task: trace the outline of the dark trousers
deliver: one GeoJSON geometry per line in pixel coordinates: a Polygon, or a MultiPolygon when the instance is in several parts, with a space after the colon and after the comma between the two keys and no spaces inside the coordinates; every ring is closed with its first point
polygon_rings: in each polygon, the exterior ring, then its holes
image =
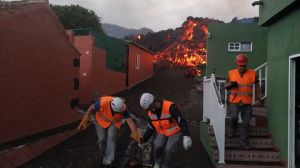
{"type": "Polygon", "coordinates": [[[238,103],[240,104],[230,104],[229,108],[230,112],[231,122],[231,127],[233,130],[237,130],[238,126],[238,121],[239,113],[241,113],[241,115],[242,121],[243,119],[241,130],[240,128],[241,133],[240,142],[247,142],[247,141],[249,134],[250,125],[250,121],[252,117],[252,105],[250,104],[244,104],[238,103]]]}
{"type": "Polygon", "coordinates": [[[182,136],[182,132],[178,132],[178,133],[172,135],[168,137],[164,135],[157,133],[156,138],[154,144],[154,156],[155,164],[157,164],[161,165],[162,162],[162,168],[171,168],[173,160],[172,161],[172,156],[176,149],[176,146],[178,142],[181,138],[182,136]],[[164,154],[164,159],[163,157],[164,154]]]}

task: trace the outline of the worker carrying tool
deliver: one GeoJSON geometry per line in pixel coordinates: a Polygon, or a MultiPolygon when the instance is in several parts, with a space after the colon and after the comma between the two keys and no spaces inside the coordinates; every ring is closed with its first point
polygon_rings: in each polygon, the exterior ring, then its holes
{"type": "Polygon", "coordinates": [[[187,150],[192,146],[192,142],[186,121],[181,114],[179,106],[171,101],[155,99],[153,95],[149,93],[143,93],[140,99],[140,105],[144,110],[148,110],[149,121],[146,130],[145,134],[143,136],[141,143],[142,144],[148,141],[155,129],[156,132],[156,136],[154,144],[154,157],[155,163],[154,168],[161,168],[159,167],[168,168],[172,168],[172,153],[175,151],[177,143],[183,135],[183,147],[187,150]]]}
{"type": "Polygon", "coordinates": [[[253,85],[255,85],[255,92],[256,100],[261,101],[261,91],[256,73],[253,69],[247,68],[248,60],[247,56],[244,54],[238,54],[235,59],[236,68],[228,71],[228,78],[225,86],[229,93],[229,104],[230,102],[229,108],[231,120],[231,128],[229,134],[228,134],[230,138],[234,137],[238,129],[238,117],[240,112],[243,121],[241,127],[240,146],[245,149],[249,149],[251,148],[250,144],[248,140],[250,127],[250,121],[252,117],[252,104],[257,102],[253,102],[253,85]]]}
{"type": "Polygon", "coordinates": [[[112,165],[115,158],[115,154],[117,134],[122,124],[122,119],[125,119],[130,128],[132,133],[131,136],[133,138],[140,144],[140,138],[137,132],[137,128],[130,116],[130,113],[123,100],[119,97],[103,96],[97,101],[89,107],[84,116],[81,122],[78,127],[79,130],[86,129],[91,115],[93,111],[96,111],[96,122],[95,126],[98,139],[98,144],[101,154],[102,164],[106,166],[112,165]]]}

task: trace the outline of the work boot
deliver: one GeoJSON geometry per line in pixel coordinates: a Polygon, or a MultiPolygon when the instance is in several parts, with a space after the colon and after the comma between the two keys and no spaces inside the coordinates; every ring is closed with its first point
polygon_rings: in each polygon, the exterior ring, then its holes
{"type": "Polygon", "coordinates": [[[240,146],[242,149],[249,150],[251,147],[249,143],[250,142],[246,142],[242,141],[241,143],[240,141],[240,146]]]}
{"type": "Polygon", "coordinates": [[[104,159],[103,158],[103,163],[102,164],[106,166],[111,166],[112,165],[112,161],[104,159]]]}

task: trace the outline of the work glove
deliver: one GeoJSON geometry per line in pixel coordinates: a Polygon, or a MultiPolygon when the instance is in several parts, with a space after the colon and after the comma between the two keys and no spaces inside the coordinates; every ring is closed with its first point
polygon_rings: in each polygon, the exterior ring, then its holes
{"type": "Polygon", "coordinates": [[[85,130],[87,128],[87,124],[88,124],[90,118],[89,115],[84,115],[84,116],[81,121],[78,127],[76,128],[79,130],[85,130]]]}
{"type": "Polygon", "coordinates": [[[237,88],[238,87],[238,83],[234,81],[227,83],[225,87],[228,91],[229,90],[233,88],[237,88]]]}
{"type": "Polygon", "coordinates": [[[185,150],[188,150],[192,145],[192,140],[190,136],[183,136],[183,146],[185,150]]]}
{"type": "Polygon", "coordinates": [[[232,89],[233,88],[234,88],[238,87],[238,83],[234,81],[235,82],[231,82],[232,89]]]}
{"type": "Polygon", "coordinates": [[[141,142],[141,138],[137,132],[132,132],[131,135],[132,140],[133,139],[140,144],[141,142]]]}

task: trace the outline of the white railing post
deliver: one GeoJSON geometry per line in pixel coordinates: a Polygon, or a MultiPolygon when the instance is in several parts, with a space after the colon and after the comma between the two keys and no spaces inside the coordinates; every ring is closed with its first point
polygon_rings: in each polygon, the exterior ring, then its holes
{"type": "Polygon", "coordinates": [[[261,87],[262,81],[262,69],[260,69],[259,72],[259,84],[261,87]]]}
{"type": "Polygon", "coordinates": [[[204,122],[208,122],[209,114],[209,110],[207,108],[209,107],[209,103],[206,98],[207,97],[209,97],[209,92],[207,92],[208,88],[207,82],[209,81],[205,75],[203,82],[203,104],[207,104],[205,105],[203,105],[203,117],[202,121],[204,122]]]}
{"type": "Polygon", "coordinates": [[[219,89],[220,91],[220,89],[216,87],[221,85],[217,84],[216,83],[215,74],[212,74],[210,79],[205,78],[204,81],[204,89],[203,110],[203,121],[207,121],[207,119],[210,119],[210,123],[213,127],[218,148],[219,154],[219,159],[218,163],[225,163],[225,120],[226,114],[225,107],[222,103],[222,99],[219,96],[221,95],[219,89]]]}
{"type": "Polygon", "coordinates": [[[215,82],[215,74],[211,74],[211,79],[214,84],[215,82]]]}
{"type": "MultiPolygon", "coordinates": [[[[257,75],[258,73],[259,87],[262,88],[262,85],[263,83],[264,85],[264,93],[263,97],[260,97],[263,99],[267,97],[267,62],[263,64],[256,68],[255,71],[258,72],[257,75]],[[263,77],[263,73],[264,71],[264,75],[263,77]],[[264,83],[262,81],[264,80],[264,83]]],[[[255,97],[256,97],[255,92],[255,86],[253,86],[253,104],[257,103],[256,102],[255,97]]],[[[262,92],[262,89],[261,88],[261,92],[262,92]]]]}

